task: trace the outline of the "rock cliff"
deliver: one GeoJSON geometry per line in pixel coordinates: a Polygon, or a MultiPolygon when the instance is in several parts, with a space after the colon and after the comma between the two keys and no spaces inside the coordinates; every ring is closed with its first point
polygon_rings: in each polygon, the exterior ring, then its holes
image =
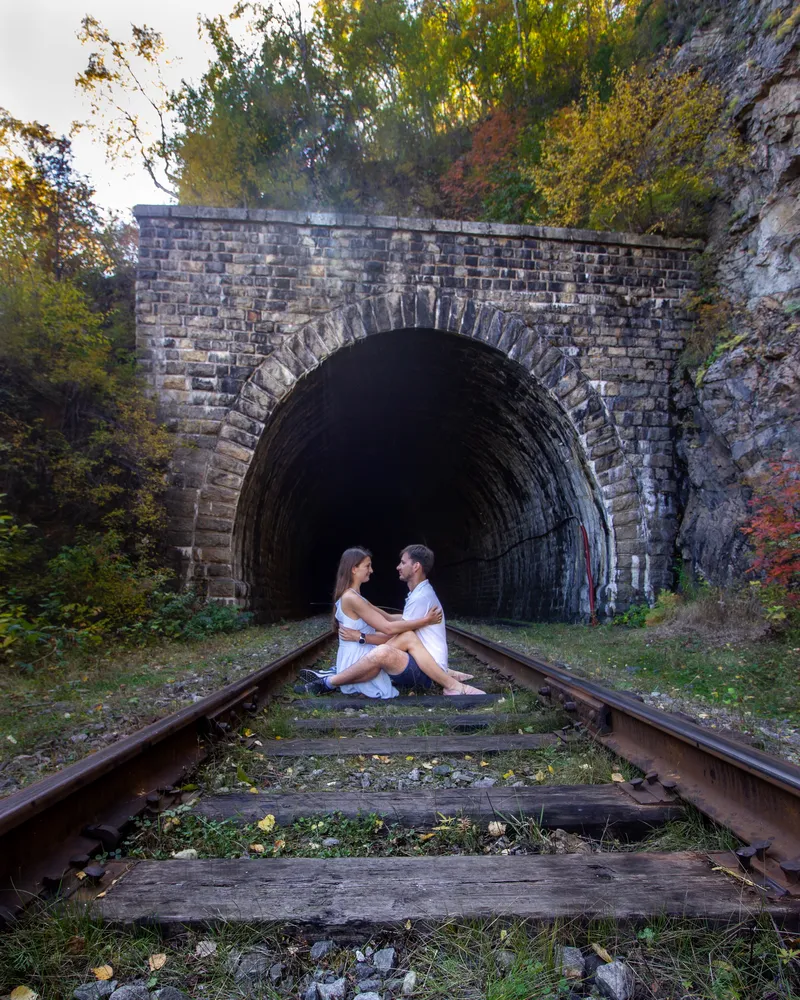
{"type": "Polygon", "coordinates": [[[701,369],[693,365],[681,373],[675,395],[679,430],[678,452],[684,464],[683,498],[684,510],[678,542],[683,555],[701,577],[723,585],[740,580],[750,564],[749,548],[740,528],[747,518],[750,483],[778,459],[800,463],[800,5],[783,2],[740,0],[727,6],[709,26],[697,28],[675,57],[676,69],[698,66],[725,89],[730,111],[752,151],[752,159],[726,203],[716,207],[705,263],[707,282],[731,306],[725,329],[718,339],[729,345],[701,369]]]}

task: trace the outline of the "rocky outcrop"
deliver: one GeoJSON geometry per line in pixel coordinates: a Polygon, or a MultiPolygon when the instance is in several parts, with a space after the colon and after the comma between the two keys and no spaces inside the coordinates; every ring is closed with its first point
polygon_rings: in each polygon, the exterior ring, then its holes
{"type": "Polygon", "coordinates": [[[704,579],[725,585],[741,580],[750,562],[749,546],[740,529],[747,518],[751,480],[765,473],[772,461],[800,461],[800,186],[800,9],[787,2],[740,0],[728,6],[712,26],[698,29],[678,53],[674,64],[681,69],[697,66],[724,88],[731,112],[752,152],[751,164],[738,180],[728,204],[717,206],[706,256],[708,283],[732,304],[730,327],[723,339],[730,345],[710,366],[682,373],[675,397],[680,429],[678,449],[685,466],[683,489],[684,512],[678,542],[684,557],[704,579]]]}
{"type": "Polygon", "coordinates": [[[701,372],[685,372],[675,397],[680,429],[678,452],[686,471],[683,486],[684,511],[678,541],[684,560],[703,577],[723,586],[733,584],[742,579],[750,563],[750,549],[740,529],[749,517],[750,482],[766,472],[771,461],[800,461],[800,324],[793,322],[779,302],[763,302],[754,312],[743,312],[737,322],[748,325],[742,341],[701,372]]]}

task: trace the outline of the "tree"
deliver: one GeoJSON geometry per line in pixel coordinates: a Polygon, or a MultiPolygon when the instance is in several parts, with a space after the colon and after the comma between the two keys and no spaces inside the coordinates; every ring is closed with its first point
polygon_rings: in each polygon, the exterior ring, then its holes
{"type": "Polygon", "coordinates": [[[74,275],[82,268],[107,262],[100,214],[93,200],[93,190],[85,179],[75,174],[72,165],[71,142],[65,137],[56,137],[44,124],[22,122],[0,107],[0,254],[22,262],[34,260],[47,272],[58,278],[74,275]]]}

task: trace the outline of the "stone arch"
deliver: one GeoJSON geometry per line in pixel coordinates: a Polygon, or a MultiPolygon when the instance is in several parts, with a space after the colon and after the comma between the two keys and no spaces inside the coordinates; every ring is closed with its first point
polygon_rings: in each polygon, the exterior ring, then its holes
{"type": "Polygon", "coordinates": [[[287,335],[276,349],[253,372],[226,415],[208,463],[195,514],[190,574],[196,582],[203,581],[210,596],[247,604],[251,591],[242,569],[241,536],[241,500],[256,452],[267,425],[297,383],[334,354],[375,334],[406,330],[436,331],[482,342],[522,368],[559,414],[574,437],[593,502],[600,508],[592,543],[592,560],[601,611],[613,611],[621,578],[630,579],[646,559],[646,521],[638,484],[623,452],[613,420],[602,399],[571,357],[528,326],[520,315],[469,298],[447,295],[428,285],[412,293],[386,293],[343,306],[287,335]]]}

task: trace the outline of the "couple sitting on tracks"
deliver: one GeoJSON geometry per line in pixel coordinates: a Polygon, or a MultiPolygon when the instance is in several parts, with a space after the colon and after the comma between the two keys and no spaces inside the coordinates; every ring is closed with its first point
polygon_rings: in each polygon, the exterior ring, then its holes
{"type": "Polygon", "coordinates": [[[361,596],[361,586],[369,580],[373,571],[370,551],[359,547],[346,549],[340,560],[334,593],[335,621],[339,631],[339,645],[335,669],[331,671],[301,670],[305,691],[317,694],[340,690],[344,694],[362,694],[370,698],[389,699],[398,695],[398,688],[427,690],[436,685],[441,686],[445,695],[483,694],[481,690],[465,683],[472,675],[449,670],[445,623],[438,599],[427,577],[433,565],[433,551],[422,545],[409,545],[402,551],[397,569],[401,580],[409,587],[403,614],[388,615],[361,596]]]}

